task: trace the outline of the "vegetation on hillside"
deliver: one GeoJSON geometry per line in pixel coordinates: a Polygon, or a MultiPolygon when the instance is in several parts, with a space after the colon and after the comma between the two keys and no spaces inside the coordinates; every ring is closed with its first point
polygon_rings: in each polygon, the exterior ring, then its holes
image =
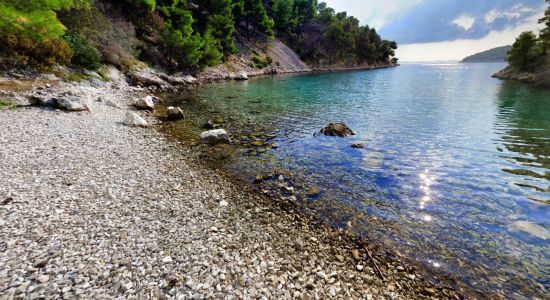
{"type": "MultiPolygon", "coordinates": [[[[166,67],[172,71],[185,70],[197,70],[222,63],[225,57],[238,52],[237,39],[241,38],[268,43],[277,36],[290,46],[306,61],[313,64],[335,64],[386,63],[391,61],[397,47],[395,42],[383,40],[372,27],[358,25],[359,21],[343,12],[337,13],[325,4],[311,0],[116,0],[0,0],[0,44],[5,45],[0,51],[0,65],[4,68],[18,66],[45,67],[69,64],[95,70],[102,63],[113,64],[127,70],[139,60],[166,67]]],[[[254,65],[264,67],[268,64],[256,57],[254,65]]]]}
{"type": "Polygon", "coordinates": [[[461,62],[465,63],[480,62],[503,62],[507,60],[508,53],[512,48],[512,46],[502,46],[478,53],[464,58],[461,62]]]}
{"type": "MultiPolygon", "coordinates": [[[[512,67],[520,71],[532,72],[545,57],[550,58],[550,5],[545,12],[545,16],[538,22],[545,25],[538,36],[532,32],[524,32],[517,38],[508,55],[508,61],[512,67]]],[[[550,0],[545,1],[550,4],[550,0]]]]}

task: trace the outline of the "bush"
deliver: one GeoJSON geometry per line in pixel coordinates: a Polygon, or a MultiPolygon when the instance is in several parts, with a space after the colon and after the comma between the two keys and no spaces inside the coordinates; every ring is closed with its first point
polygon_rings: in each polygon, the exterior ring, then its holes
{"type": "Polygon", "coordinates": [[[64,39],[70,47],[73,53],[71,61],[72,65],[80,66],[89,69],[94,70],[98,69],[101,65],[100,61],[100,57],[96,49],[92,47],[86,39],[82,35],[78,34],[74,34],[70,33],[72,34],[67,34],[63,37],[64,39]]]}
{"type": "Polygon", "coordinates": [[[4,33],[0,32],[0,58],[0,64],[3,68],[18,67],[30,67],[42,69],[47,69],[57,64],[64,65],[70,63],[72,56],[72,52],[70,48],[64,40],[60,38],[54,38],[39,40],[35,40],[31,37],[19,36],[9,33],[4,33]]]}
{"type": "Polygon", "coordinates": [[[267,56],[265,58],[257,54],[252,54],[251,57],[250,57],[254,66],[255,67],[261,69],[265,68],[271,64],[273,63],[273,61],[271,57],[267,56]]]}
{"type": "Polygon", "coordinates": [[[544,55],[544,48],[541,42],[534,33],[529,31],[530,32],[524,32],[517,38],[510,51],[508,57],[508,59],[511,65],[517,68],[521,71],[533,71],[533,70],[538,59],[544,55]]]}

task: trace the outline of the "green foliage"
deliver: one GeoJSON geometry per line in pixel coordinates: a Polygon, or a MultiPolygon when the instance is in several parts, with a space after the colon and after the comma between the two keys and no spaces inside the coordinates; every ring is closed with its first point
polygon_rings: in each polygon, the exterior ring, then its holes
{"type": "MultiPolygon", "coordinates": [[[[540,33],[540,38],[544,44],[545,47],[547,51],[550,51],[550,5],[549,6],[545,11],[545,13],[544,17],[539,20],[539,23],[545,25],[545,28],[542,29],[540,33]]],[[[546,0],[546,2],[550,4],[550,0],[546,0]]]]}
{"type": "Polygon", "coordinates": [[[12,33],[0,32],[0,58],[0,68],[21,67],[29,67],[46,69],[57,64],[64,65],[69,63],[72,56],[72,51],[62,38],[55,38],[40,40],[35,40],[29,37],[23,36],[18,36],[12,33]]]}
{"type": "Polygon", "coordinates": [[[263,69],[267,67],[273,63],[273,61],[271,57],[267,56],[264,57],[258,54],[254,53],[250,56],[252,63],[252,65],[251,66],[259,69],[263,69]]]}
{"type": "Polygon", "coordinates": [[[536,61],[544,54],[544,48],[541,42],[533,32],[529,31],[530,32],[523,32],[516,40],[511,49],[509,53],[508,59],[511,65],[517,68],[521,71],[531,71],[534,69],[536,61]]]}
{"type": "Polygon", "coordinates": [[[2,0],[0,3],[0,30],[6,33],[14,34],[18,36],[40,40],[57,38],[64,34],[65,28],[57,18],[55,11],[71,8],[77,6],[89,6],[89,2],[84,0],[50,0],[46,1],[28,0],[2,0]]]}
{"type": "Polygon", "coordinates": [[[201,56],[200,66],[214,66],[220,64],[222,60],[223,56],[222,52],[223,48],[219,40],[213,37],[210,31],[208,31],[202,36],[203,44],[201,50],[202,51],[201,56]]]}
{"type": "Polygon", "coordinates": [[[100,61],[100,57],[96,49],[92,47],[86,39],[82,35],[78,34],[73,34],[69,33],[63,37],[72,50],[72,56],[71,63],[74,65],[83,67],[89,69],[94,70],[98,69],[101,65],[100,61]]]}
{"type": "Polygon", "coordinates": [[[13,101],[7,100],[0,100],[0,110],[12,110],[16,108],[17,107],[17,103],[13,101]]]}

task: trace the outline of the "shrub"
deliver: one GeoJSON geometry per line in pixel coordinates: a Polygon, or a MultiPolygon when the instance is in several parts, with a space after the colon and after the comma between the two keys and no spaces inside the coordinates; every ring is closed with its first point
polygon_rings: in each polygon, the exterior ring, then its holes
{"type": "Polygon", "coordinates": [[[2,68],[19,67],[32,67],[42,69],[47,69],[57,64],[64,65],[70,63],[72,56],[72,52],[70,48],[64,40],[60,38],[54,38],[39,40],[35,40],[30,37],[20,36],[9,33],[0,32],[0,44],[3,45],[0,49],[0,60],[2,68]]]}
{"type": "Polygon", "coordinates": [[[254,66],[255,67],[261,69],[265,68],[271,64],[273,63],[273,62],[272,58],[268,56],[264,57],[263,57],[260,55],[256,54],[252,54],[251,57],[250,57],[254,66]]]}
{"type": "Polygon", "coordinates": [[[100,57],[96,49],[92,47],[89,43],[83,36],[79,34],[70,33],[63,36],[64,39],[70,47],[73,53],[71,61],[72,65],[80,66],[89,69],[96,70],[101,66],[100,61],[100,57]]]}

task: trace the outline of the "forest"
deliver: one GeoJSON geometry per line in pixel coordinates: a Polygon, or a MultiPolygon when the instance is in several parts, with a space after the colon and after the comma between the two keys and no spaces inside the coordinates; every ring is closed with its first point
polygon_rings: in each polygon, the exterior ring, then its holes
{"type": "Polygon", "coordinates": [[[112,1],[96,0],[0,0],[0,43],[6,46],[0,49],[0,62],[3,67],[47,67],[59,64],[95,69],[105,63],[127,68],[140,61],[164,67],[171,71],[198,70],[223,63],[228,55],[239,53],[238,40],[243,39],[268,43],[276,37],[296,51],[304,61],[312,65],[349,64],[369,64],[395,62],[396,43],[382,39],[373,27],[359,25],[360,21],[344,12],[339,12],[316,0],[119,0],[112,1]],[[119,19],[129,20],[129,23],[117,23],[119,19]]]}

